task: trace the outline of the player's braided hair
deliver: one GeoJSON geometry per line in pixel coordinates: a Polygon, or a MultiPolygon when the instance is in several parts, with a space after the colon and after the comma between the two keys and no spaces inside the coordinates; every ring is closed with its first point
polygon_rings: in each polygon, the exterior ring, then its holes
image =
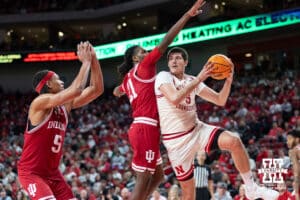
{"type": "Polygon", "coordinates": [[[127,49],[124,55],[124,59],[123,63],[119,66],[118,67],[118,71],[120,74],[122,78],[129,72],[129,70],[133,68],[134,64],[132,58],[136,53],[136,49],[137,50],[139,46],[138,45],[134,45],[127,49]]]}
{"type": "MultiPolygon", "coordinates": [[[[36,87],[42,79],[46,76],[49,71],[50,70],[43,70],[38,72],[33,76],[32,83],[34,91],[36,87]]],[[[42,89],[41,88],[40,94],[45,93],[49,92],[48,91],[48,87],[46,83],[42,89]]]]}

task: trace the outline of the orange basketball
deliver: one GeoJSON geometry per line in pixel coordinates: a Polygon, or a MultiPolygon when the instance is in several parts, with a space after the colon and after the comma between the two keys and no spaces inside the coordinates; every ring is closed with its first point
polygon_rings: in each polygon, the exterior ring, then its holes
{"type": "Polygon", "coordinates": [[[214,64],[213,66],[213,70],[211,71],[212,75],[211,76],[213,79],[220,80],[227,78],[229,76],[233,66],[232,63],[228,57],[222,54],[216,54],[212,56],[208,59],[208,62],[212,62],[214,64]]]}

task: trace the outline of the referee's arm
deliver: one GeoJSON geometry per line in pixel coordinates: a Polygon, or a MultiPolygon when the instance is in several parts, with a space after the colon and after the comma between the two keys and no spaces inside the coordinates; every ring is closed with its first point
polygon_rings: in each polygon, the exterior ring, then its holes
{"type": "Polygon", "coordinates": [[[208,189],[211,196],[211,200],[215,200],[214,195],[214,183],[213,181],[210,167],[207,166],[208,174],[208,189]]]}
{"type": "Polygon", "coordinates": [[[214,187],[213,180],[208,180],[208,189],[211,196],[211,200],[214,200],[214,187]]]}

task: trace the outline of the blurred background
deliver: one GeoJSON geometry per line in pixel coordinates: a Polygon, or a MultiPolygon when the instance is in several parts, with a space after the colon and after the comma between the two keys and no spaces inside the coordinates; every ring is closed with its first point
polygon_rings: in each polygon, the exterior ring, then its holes
{"type": "MultiPolygon", "coordinates": [[[[207,37],[202,41],[191,42],[182,45],[190,53],[190,63],[186,72],[196,75],[210,56],[217,53],[227,54],[235,63],[235,79],[230,97],[225,107],[217,107],[198,98],[197,103],[200,119],[208,123],[219,125],[239,133],[251,156],[253,172],[260,168],[262,159],[267,157],[271,158],[286,157],[285,167],[290,171],[285,178],[288,190],[292,190],[291,182],[293,178],[285,144],[286,132],[292,129],[300,129],[300,75],[300,0],[208,0],[203,9],[203,14],[191,19],[183,29],[198,28],[198,38],[207,37]],[[232,30],[226,30],[236,20],[252,20],[252,27],[246,23],[241,25],[240,30],[245,29],[240,34],[234,35],[232,30]],[[261,29],[254,32],[254,24],[261,29]],[[217,24],[223,22],[221,31],[217,24]],[[221,37],[217,37],[221,32],[226,34],[221,37]],[[210,27],[201,31],[201,27],[210,27]]],[[[23,0],[0,0],[0,141],[0,195],[6,195],[14,199],[28,198],[17,181],[16,164],[22,151],[23,133],[27,118],[27,109],[32,99],[36,96],[31,85],[31,80],[34,73],[42,69],[52,69],[63,78],[67,87],[79,70],[80,64],[75,55],[77,42],[88,40],[96,47],[148,36],[165,33],[195,1],[187,0],[77,0],[73,1],[61,0],[39,0],[35,1],[23,0]]],[[[127,139],[127,129],[131,122],[129,101],[124,97],[117,99],[112,96],[112,88],[120,82],[116,68],[122,61],[122,56],[102,58],[99,51],[99,58],[103,72],[105,84],[105,94],[86,107],[73,111],[70,117],[61,169],[79,199],[100,199],[104,198],[127,199],[120,193],[125,187],[131,191],[135,183],[133,172],[130,168],[131,152],[127,139]]],[[[218,181],[226,182],[232,197],[238,194],[241,180],[228,154],[224,152],[219,159],[211,164],[216,191],[218,181]]],[[[162,145],[166,178],[158,192],[167,197],[171,186],[177,184],[162,145]]],[[[205,83],[217,90],[222,87],[223,82],[209,79],[205,83]]],[[[158,62],[158,71],[167,69],[165,56],[158,62]]],[[[257,182],[262,179],[257,174],[257,182]]]]}

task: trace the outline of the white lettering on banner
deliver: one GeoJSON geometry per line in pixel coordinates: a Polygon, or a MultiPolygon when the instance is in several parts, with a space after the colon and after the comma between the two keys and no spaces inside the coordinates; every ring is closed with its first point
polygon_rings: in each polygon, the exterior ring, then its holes
{"type": "Polygon", "coordinates": [[[267,159],[263,159],[262,162],[263,168],[262,168],[258,170],[258,174],[263,174],[263,178],[262,182],[265,183],[269,184],[270,183],[282,183],[284,182],[282,174],[287,174],[287,169],[284,169],[282,168],[283,164],[283,159],[279,159],[265,158],[267,159]]]}
{"type": "MultiPolygon", "coordinates": [[[[179,33],[170,46],[176,46],[194,43],[209,40],[244,34],[271,29],[277,28],[300,23],[300,9],[299,8],[292,10],[285,10],[277,12],[258,15],[235,19],[211,24],[205,25],[184,29],[179,33]]],[[[98,60],[99,59],[109,58],[123,55],[127,48],[133,45],[137,45],[141,46],[147,50],[151,50],[157,46],[165,35],[165,33],[159,34],[150,36],[123,41],[97,46],[95,48],[98,60]]]]}

